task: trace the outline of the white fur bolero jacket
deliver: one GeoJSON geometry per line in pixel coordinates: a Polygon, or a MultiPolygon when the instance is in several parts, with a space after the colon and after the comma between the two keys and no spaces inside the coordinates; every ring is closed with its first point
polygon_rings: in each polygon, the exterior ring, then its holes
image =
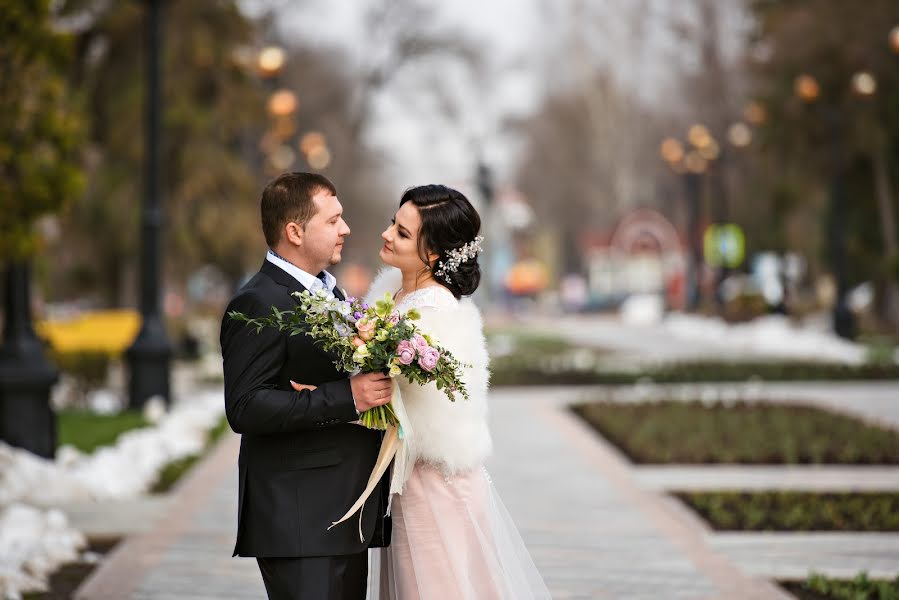
{"type": "MultiPolygon", "coordinates": [[[[438,468],[448,476],[480,467],[491,451],[492,443],[487,421],[487,395],[489,375],[488,366],[489,361],[480,311],[469,297],[458,300],[443,286],[432,286],[416,291],[402,299],[397,307],[402,313],[414,307],[421,313],[421,319],[415,322],[422,332],[432,336],[434,342],[450,351],[458,360],[471,366],[465,369],[463,378],[469,397],[467,401],[459,395],[454,403],[433,383],[423,386],[409,382],[401,377],[397,378],[411,433],[406,445],[411,463],[424,461],[438,468]]],[[[366,297],[370,303],[388,293],[393,294],[402,287],[401,272],[393,267],[381,270],[366,297]]]]}

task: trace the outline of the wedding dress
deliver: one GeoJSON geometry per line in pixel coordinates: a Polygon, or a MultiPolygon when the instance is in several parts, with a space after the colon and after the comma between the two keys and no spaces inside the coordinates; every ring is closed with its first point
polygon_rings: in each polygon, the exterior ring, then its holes
{"type": "MultiPolygon", "coordinates": [[[[468,366],[463,377],[470,398],[451,401],[433,384],[422,386],[398,379],[401,401],[398,412],[405,434],[394,468],[394,481],[391,508],[393,531],[390,547],[373,551],[369,598],[383,600],[522,600],[551,598],[515,526],[498,495],[483,464],[492,447],[487,421],[488,358],[479,311],[470,299],[457,300],[444,286],[419,289],[402,299],[397,308],[403,313],[415,307],[420,313],[419,328],[468,366]]],[[[368,296],[369,302],[401,287],[400,271],[390,268],[379,275],[368,296]]]]}

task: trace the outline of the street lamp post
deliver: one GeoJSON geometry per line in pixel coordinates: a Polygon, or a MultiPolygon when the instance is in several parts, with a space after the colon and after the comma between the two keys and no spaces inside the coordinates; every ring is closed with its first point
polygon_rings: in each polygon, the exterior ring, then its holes
{"type": "Polygon", "coordinates": [[[829,224],[830,258],[836,284],[836,297],[832,315],[833,330],[841,337],[848,339],[854,339],[856,332],[855,318],[847,303],[848,283],[846,269],[846,242],[845,219],[846,189],[846,162],[844,156],[844,128],[843,117],[838,109],[828,104],[819,104],[820,87],[816,79],[809,74],[802,74],[795,80],[795,93],[801,100],[810,105],[818,106],[827,126],[830,145],[831,175],[829,198],[829,224]]]}
{"type": "Polygon", "coordinates": [[[830,222],[829,231],[831,242],[830,254],[836,281],[836,299],[832,317],[834,331],[841,337],[848,339],[854,339],[856,332],[855,318],[847,303],[848,283],[846,272],[846,249],[845,212],[846,198],[845,161],[843,157],[843,126],[841,118],[835,110],[827,110],[827,116],[831,139],[831,154],[833,173],[830,192],[830,222]]]}
{"type": "Polygon", "coordinates": [[[6,268],[4,292],[6,312],[2,345],[0,349],[0,439],[13,446],[20,447],[40,456],[50,458],[54,457],[56,446],[56,421],[49,402],[51,386],[58,380],[58,372],[46,359],[41,342],[36,336],[31,323],[30,264],[23,261],[10,263],[6,268]]]}
{"type": "Polygon", "coordinates": [[[141,408],[150,397],[161,396],[168,404],[170,400],[170,365],[172,349],[166,333],[160,310],[160,295],[161,231],[163,220],[160,198],[162,190],[161,179],[161,122],[162,107],[160,58],[162,35],[161,16],[163,0],[145,0],[147,8],[146,22],[147,74],[145,104],[145,153],[144,195],[141,217],[141,287],[140,304],[142,323],[138,336],[126,353],[130,371],[129,390],[129,404],[131,408],[141,408]]]}
{"type": "MultiPolygon", "coordinates": [[[[687,242],[686,265],[684,277],[685,291],[685,309],[696,310],[700,303],[700,289],[703,260],[701,242],[700,222],[702,177],[708,166],[708,160],[695,148],[687,150],[680,140],[673,138],[666,138],[660,145],[660,155],[673,172],[683,177],[687,216],[686,233],[687,242]]],[[[712,140],[703,126],[694,126],[688,135],[689,143],[698,147],[706,145],[712,140]]]]}
{"type": "Polygon", "coordinates": [[[483,214],[482,227],[486,234],[489,254],[488,268],[486,273],[488,284],[482,287],[484,294],[484,303],[488,306],[499,304],[503,296],[503,270],[501,266],[502,258],[505,254],[508,234],[501,219],[500,208],[495,202],[494,176],[493,171],[481,157],[475,167],[475,184],[483,204],[482,216],[483,214]]]}
{"type": "Polygon", "coordinates": [[[689,255],[686,283],[686,309],[693,312],[698,309],[700,304],[703,263],[701,225],[701,204],[702,176],[707,168],[707,161],[694,150],[690,150],[684,158],[684,177],[687,206],[688,251],[689,255]]]}

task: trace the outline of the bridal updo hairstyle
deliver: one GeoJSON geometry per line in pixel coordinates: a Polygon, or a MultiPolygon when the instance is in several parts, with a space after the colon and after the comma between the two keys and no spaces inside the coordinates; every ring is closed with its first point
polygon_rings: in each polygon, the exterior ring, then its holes
{"type": "MultiPolygon", "coordinates": [[[[428,265],[428,251],[438,255],[431,268],[436,271],[440,262],[446,264],[449,259],[448,253],[472,242],[479,233],[481,224],[479,215],[465,196],[458,191],[442,185],[426,185],[408,189],[402,196],[400,206],[411,201],[418,209],[421,220],[418,241],[419,256],[428,265]]],[[[472,294],[478,287],[481,276],[478,258],[474,257],[460,264],[455,272],[449,273],[450,281],[435,274],[435,280],[444,286],[458,299],[472,294]]]]}

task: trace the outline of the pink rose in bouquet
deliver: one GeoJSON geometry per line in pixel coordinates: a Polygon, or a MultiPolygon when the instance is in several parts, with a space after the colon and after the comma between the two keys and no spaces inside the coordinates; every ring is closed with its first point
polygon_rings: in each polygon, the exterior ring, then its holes
{"type": "Polygon", "coordinates": [[[367,319],[361,319],[355,324],[360,338],[365,341],[369,341],[375,336],[375,327],[376,325],[374,321],[367,319]]]}
{"type": "Polygon", "coordinates": [[[440,358],[440,352],[434,348],[429,347],[420,353],[418,363],[423,369],[429,372],[436,368],[440,358]]]}
{"type": "Polygon", "coordinates": [[[403,340],[398,343],[396,353],[399,359],[399,362],[404,365],[409,365],[416,359],[416,350],[409,340],[403,340]]]}
{"type": "Polygon", "coordinates": [[[421,334],[417,333],[413,335],[411,342],[417,353],[421,356],[423,352],[430,348],[430,345],[424,337],[421,334]]]}

